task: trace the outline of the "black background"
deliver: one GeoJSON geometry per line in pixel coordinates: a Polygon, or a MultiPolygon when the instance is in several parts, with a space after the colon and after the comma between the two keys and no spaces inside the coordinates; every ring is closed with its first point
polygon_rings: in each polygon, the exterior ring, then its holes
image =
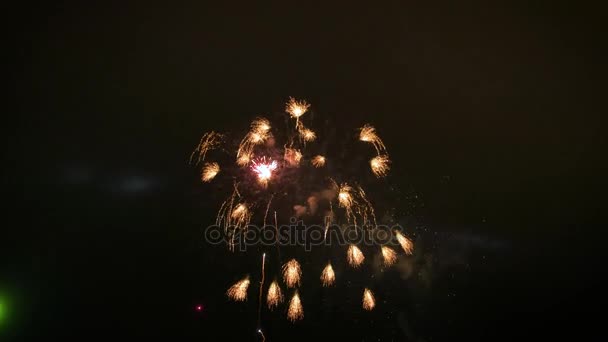
{"type": "MultiPolygon", "coordinates": [[[[394,162],[392,181],[404,194],[401,222],[415,222],[420,240],[416,254],[426,275],[403,281],[395,271],[376,283],[376,296],[386,299],[371,314],[360,312],[357,291],[337,290],[305,298],[306,319],[294,326],[284,321],[281,312],[262,316],[268,340],[352,339],[357,340],[463,340],[527,338],[533,333],[558,336],[592,334],[600,328],[586,319],[590,313],[581,306],[600,299],[592,294],[599,286],[603,189],[605,182],[604,69],[600,46],[603,41],[600,9],[566,2],[444,3],[283,3],[273,6],[255,3],[176,3],[72,1],[6,7],[9,97],[3,135],[3,193],[6,200],[1,251],[0,296],[10,304],[0,330],[2,340],[29,337],[132,337],[155,336],[191,340],[256,340],[256,300],[244,305],[227,302],[223,292],[237,276],[241,258],[200,242],[201,227],[213,217],[216,209],[187,159],[202,133],[211,129],[239,131],[256,114],[280,111],[288,95],[308,99],[316,113],[351,128],[370,121],[380,130],[394,162]],[[198,303],[206,307],[202,314],[193,309],[198,303]]],[[[313,281],[302,290],[320,291],[313,281]]]]}

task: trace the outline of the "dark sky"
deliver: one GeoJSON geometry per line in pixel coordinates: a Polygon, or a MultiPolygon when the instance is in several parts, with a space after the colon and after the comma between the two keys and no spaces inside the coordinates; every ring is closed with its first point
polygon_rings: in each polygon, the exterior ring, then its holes
{"type": "Polygon", "coordinates": [[[598,8],[555,2],[365,4],[288,4],[184,3],[52,1],[43,4],[6,8],[9,98],[5,105],[3,187],[6,202],[0,253],[0,303],[4,302],[5,318],[0,313],[0,340],[28,337],[153,336],[190,340],[212,340],[219,332],[228,340],[255,340],[255,299],[243,306],[228,302],[222,294],[238,273],[238,257],[200,242],[201,227],[213,217],[215,209],[187,159],[203,131],[236,129],[260,113],[279,112],[288,95],[308,99],[318,117],[329,116],[334,129],[372,122],[381,131],[394,163],[391,182],[403,195],[399,220],[417,226],[420,245],[416,261],[426,276],[404,280],[395,271],[376,283],[376,294],[388,300],[369,316],[348,300],[349,289],[318,295],[339,298],[331,301],[310,296],[306,320],[292,327],[278,314],[266,314],[267,340],[345,338],[369,341],[405,341],[470,340],[526,337],[531,333],[590,334],[598,330],[573,324],[581,302],[599,286],[593,274],[598,268],[606,168],[604,123],[605,59],[600,53],[602,12],[598,8]],[[192,311],[198,302],[206,306],[203,315],[192,311]]]}

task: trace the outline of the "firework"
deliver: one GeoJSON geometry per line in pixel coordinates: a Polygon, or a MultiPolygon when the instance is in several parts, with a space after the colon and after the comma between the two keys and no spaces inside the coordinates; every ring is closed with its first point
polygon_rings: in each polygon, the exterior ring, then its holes
{"type": "Polygon", "coordinates": [[[382,254],[384,261],[384,265],[388,267],[394,264],[397,258],[396,253],[392,248],[386,246],[382,246],[381,249],[382,254]]]}
{"type": "Polygon", "coordinates": [[[285,148],[284,156],[284,160],[287,162],[288,166],[295,167],[299,166],[302,157],[302,153],[299,150],[291,148],[285,148]]]}
{"type": "Polygon", "coordinates": [[[319,168],[324,166],[326,161],[325,157],[321,155],[316,155],[316,156],[312,158],[311,162],[314,167],[319,168]]]}
{"type": "Polygon", "coordinates": [[[277,282],[273,281],[270,286],[268,290],[267,297],[267,304],[268,308],[272,310],[274,307],[278,306],[278,304],[282,303],[284,299],[282,292],[277,282]]]}
{"type": "Polygon", "coordinates": [[[229,298],[235,301],[246,301],[247,297],[247,292],[250,282],[249,278],[247,277],[232,285],[229,289],[228,289],[226,293],[229,298]]]}
{"type": "Polygon", "coordinates": [[[262,158],[262,159],[258,161],[254,161],[252,166],[252,170],[257,174],[259,182],[262,184],[266,184],[271,177],[273,172],[277,167],[277,161],[266,160],[266,158],[262,158]]]}
{"type": "Polygon", "coordinates": [[[321,280],[322,284],[324,287],[328,287],[334,284],[335,280],[335,274],[331,264],[329,262],[322,272],[321,276],[321,280]]]}
{"type": "Polygon", "coordinates": [[[358,247],[354,245],[350,245],[348,250],[347,253],[347,260],[350,265],[355,268],[361,265],[364,261],[365,257],[362,252],[358,247]]]}
{"type": "Polygon", "coordinates": [[[291,97],[290,97],[288,103],[287,101],[285,111],[291,115],[292,117],[297,119],[301,116],[307,111],[310,106],[306,101],[298,101],[291,97]]]}
{"type": "Polygon", "coordinates": [[[367,198],[365,193],[361,187],[357,186],[356,189],[350,186],[346,182],[339,186],[338,195],[338,202],[339,206],[345,209],[347,221],[349,222],[353,221],[356,226],[357,222],[355,214],[356,214],[361,218],[363,225],[369,224],[369,218],[371,217],[373,221],[371,222],[375,227],[376,223],[375,215],[373,207],[367,198]]]}
{"type": "Polygon", "coordinates": [[[360,128],[360,132],[359,139],[362,141],[371,143],[375,148],[378,154],[379,155],[386,150],[385,145],[377,134],[375,128],[368,124],[367,124],[360,128]]]}
{"type": "Polygon", "coordinates": [[[288,319],[293,322],[303,319],[304,315],[304,314],[300,298],[298,293],[297,290],[296,290],[291,300],[290,301],[287,316],[288,319]]]}
{"type": "Polygon", "coordinates": [[[316,133],[313,131],[309,129],[304,127],[301,124],[301,128],[299,130],[300,135],[302,139],[306,142],[310,142],[315,140],[316,138],[316,133]]]}
{"type": "Polygon", "coordinates": [[[194,162],[198,165],[202,161],[204,161],[206,156],[207,152],[218,147],[220,144],[223,136],[220,134],[212,131],[204,134],[201,138],[199,143],[196,148],[191,155],[190,159],[190,163],[194,162]]]}
{"type": "Polygon", "coordinates": [[[370,164],[372,172],[378,177],[382,177],[386,175],[391,167],[389,165],[390,161],[387,155],[380,155],[375,157],[370,160],[370,164]]]}
{"type": "Polygon", "coordinates": [[[301,271],[300,265],[296,259],[292,259],[283,265],[283,275],[284,281],[289,289],[300,285],[301,271]]]}
{"type": "Polygon", "coordinates": [[[251,214],[246,204],[244,203],[239,203],[234,209],[231,214],[231,219],[235,221],[235,225],[240,227],[244,227],[250,220],[251,216],[251,214]]]}
{"type": "Polygon", "coordinates": [[[370,311],[374,309],[375,305],[375,299],[373,293],[367,288],[365,288],[364,291],[362,303],[363,309],[370,311]]]}
{"type": "Polygon", "coordinates": [[[251,131],[256,133],[261,134],[267,133],[270,129],[271,127],[270,123],[267,119],[263,118],[257,118],[252,121],[251,126],[251,131]]]}
{"type": "Polygon", "coordinates": [[[243,152],[242,154],[237,157],[237,159],[236,163],[240,166],[246,166],[251,160],[251,153],[249,152],[243,152]]]}
{"type": "Polygon", "coordinates": [[[407,255],[412,255],[414,246],[413,242],[407,238],[398,231],[395,231],[396,236],[399,243],[404,251],[407,255]]]}
{"type": "Polygon", "coordinates": [[[202,171],[201,178],[203,182],[209,182],[219,173],[220,169],[219,164],[214,162],[212,163],[206,163],[203,168],[202,171]]]}

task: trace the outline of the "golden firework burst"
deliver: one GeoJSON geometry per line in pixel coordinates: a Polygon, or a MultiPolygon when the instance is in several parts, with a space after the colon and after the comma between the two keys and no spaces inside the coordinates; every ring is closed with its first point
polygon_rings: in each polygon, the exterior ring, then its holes
{"type": "Polygon", "coordinates": [[[306,101],[298,101],[296,100],[292,97],[290,97],[288,103],[287,101],[285,111],[291,115],[293,117],[297,119],[301,116],[307,111],[310,106],[306,101]]]}
{"type": "Polygon", "coordinates": [[[302,273],[301,274],[301,269],[300,265],[296,259],[292,259],[283,265],[283,278],[288,288],[292,288],[300,285],[300,281],[302,273]]]}
{"type": "Polygon", "coordinates": [[[201,178],[203,182],[209,182],[219,173],[220,169],[220,167],[218,163],[214,162],[212,163],[206,163],[203,168],[202,171],[201,178]]]}
{"type": "Polygon", "coordinates": [[[365,287],[363,295],[362,304],[362,305],[364,309],[370,311],[374,309],[375,305],[375,299],[373,294],[372,291],[365,287]]]}
{"type": "Polygon", "coordinates": [[[250,282],[249,278],[247,277],[232,285],[229,289],[228,289],[226,293],[229,298],[235,301],[246,301],[247,297],[247,292],[250,282]]]}
{"type": "Polygon", "coordinates": [[[268,308],[272,310],[274,308],[279,304],[283,302],[284,298],[281,290],[277,282],[273,281],[270,286],[268,290],[267,297],[267,304],[268,308]]]}
{"type": "Polygon", "coordinates": [[[196,148],[191,155],[190,159],[190,163],[196,162],[197,166],[200,162],[204,161],[206,156],[207,152],[216,148],[220,145],[223,137],[224,136],[220,134],[212,131],[204,134],[201,138],[196,148]]]}
{"type": "Polygon", "coordinates": [[[390,160],[387,155],[380,155],[375,157],[370,160],[370,164],[372,172],[378,177],[385,177],[388,172],[390,168],[389,164],[390,160]]]}
{"type": "Polygon", "coordinates": [[[391,248],[386,246],[382,246],[381,249],[382,254],[384,262],[384,265],[388,267],[389,266],[393,265],[396,261],[397,257],[397,253],[391,248]]]}
{"type": "Polygon", "coordinates": [[[394,230],[398,241],[404,251],[407,255],[412,255],[414,246],[413,242],[398,231],[394,230]]]}
{"type": "Polygon", "coordinates": [[[290,301],[288,309],[287,318],[292,322],[303,319],[304,315],[304,313],[301,301],[297,290],[296,290],[291,300],[290,301]]]}
{"type": "Polygon", "coordinates": [[[316,138],[316,133],[313,131],[309,129],[302,126],[299,131],[301,138],[306,142],[310,142],[315,140],[316,138]]]}
{"type": "Polygon", "coordinates": [[[350,245],[347,252],[347,260],[350,265],[355,268],[360,266],[363,262],[365,258],[364,254],[362,252],[358,247],[354,245],[350,245]]]}
{"type": "Polygon", "coordinates": [[[360,132],[359,139],[362,141],[371,143],[375,148],[379,156],[381,153],[387,151],[384,144],[376,132],[375,128],[368,124],[367,124],[360,128],[360,132]]]}
{"type": "Polygon", "coordinates": [[[322,272],[321,276],[321,280],[322,284],[324,287],[328,287],[334,284],[335,280],[335,274],[332,266],[329,262],[322,272]]]}
{"type": "Polygon", "coordinates": [[[284,160],[287,162],[288,166],[295,167],[299,166],[302,157],[302,153],[299,150],[291,148],[285,148],[284,156],[284,160]]]}
{"type": "Polygon", "coordinates": [[[316,155],[316,156],[312,158],[311,162],[314,167],[319,168],[324,166],[326,161],[325,157],[321,155],[316,155]]]}

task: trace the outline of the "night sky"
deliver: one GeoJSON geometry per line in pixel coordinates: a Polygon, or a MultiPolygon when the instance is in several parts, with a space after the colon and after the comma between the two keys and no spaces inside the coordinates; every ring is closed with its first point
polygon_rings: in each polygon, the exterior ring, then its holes
{"type": "Polygon", "coordinates": [[[360,309],[359,276],[348,270],[352,285],[320,291],[316,275],[303,284],[305,319],[295,325],[284,320],[284,306],[274,314],[264,311],[262,319],[268,341],[302,340],[417,341],[522,339],[535,334],[583,337],[600,331],[601,325],[578,322],[593,314],[583,306],[599,301],[602,240],[601,219],[607,170],[605,158],[605,59],[601,53],[603,12],[582,3],[536,2],[371,4],[263,4],[146,2],[48,1],[44,5],[26,4],[5,8],[6,97],[3,119],[3,227],[0,239],[0,341],[65,337],[160,337],[178,340],[256,340],[257,303],[252,290],[247,304],[229,302],[223,293],[254,261],[201,241],[201,230],[215,218],[217,206],[188,160],[202,133],[210,130],[242,132],[253,117],[265,113],[280,113],[289,95],[309,100],[319,121],[327,119],[329,130],[350,129],[371,121],[381,133],[394,161],[390,182],[397,195],[395,219],[416,232],[415,275],[405,278],[399,269],[380,274],[373,285],[379,304],[371,314],[360,309]]]}

